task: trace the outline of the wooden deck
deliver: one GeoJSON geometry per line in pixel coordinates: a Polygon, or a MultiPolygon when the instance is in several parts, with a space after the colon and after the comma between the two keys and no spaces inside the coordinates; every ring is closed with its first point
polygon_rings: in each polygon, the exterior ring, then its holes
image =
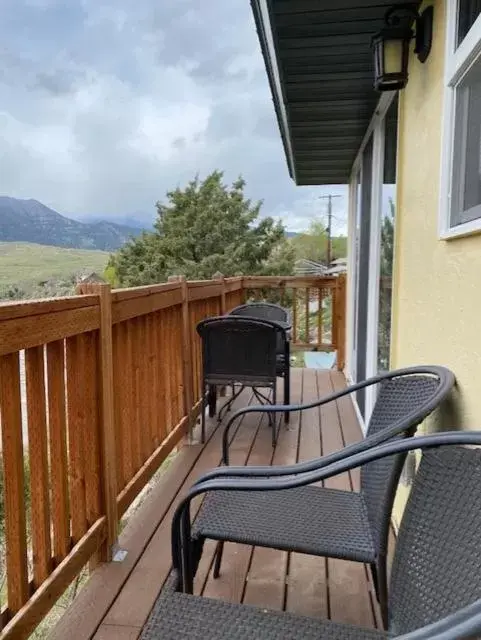
{"type": "MultiPolygon", "coordinates": [[[[219,464],[222,429],[211,423],[207,445],[193,444],[182,448],[120,536],[120,547],[128,552],[124,561],[100,566],[92,575],[88,583],[51,635],[53,639],[84,640],[133,640],[138,637],[170,568],[170,524],[173,511],[181,495],[205,471],[219,464]]],[[[233,544],[226,544],[221,577],[215,581],[211,574],[214,545],[207,542],[196,579],[196,593],[212,597],[315,616],[372,627],[380,626],[379,615],[367,569],[361,564],[233,544]]],[[[272,450],[269,426],[255,414],[245,419],[238,429],[231,448],[231,464],[287,464],[327,454],[359,439],[361,433],[352,403],[348,398],[324,407],[293,415],[289,428],[282,426],[277,448],[272,450]]],[[[292,402],[305,402],[343,388],[345,381],[341,373],[296,368],[292,376],[292,402]]],[[[355,490],[359,487],[359,472],[355,471],[326,481],[326,486],[355,490]]],[[[243,406],[250,400],[245,394],[236,405],[243,406]]]]}

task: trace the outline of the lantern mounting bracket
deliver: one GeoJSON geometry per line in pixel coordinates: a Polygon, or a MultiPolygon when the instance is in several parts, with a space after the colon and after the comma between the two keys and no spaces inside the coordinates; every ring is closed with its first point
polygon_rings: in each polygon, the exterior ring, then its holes
{"type": "Polygon", "coordinates": [[[431,50],[433,33],[433,16],[434,12],[432,4],[419,13],[416,4],[405,3],[392,6],[386,13],[384,18],[386,26],[395,27],[399,26],[403,24],[408,26],[414,22],[415,26],[415,31],[414,35],[415,41],[415,46],[414,50],[420,62],[424,63],[427,59],[431,50]]]}

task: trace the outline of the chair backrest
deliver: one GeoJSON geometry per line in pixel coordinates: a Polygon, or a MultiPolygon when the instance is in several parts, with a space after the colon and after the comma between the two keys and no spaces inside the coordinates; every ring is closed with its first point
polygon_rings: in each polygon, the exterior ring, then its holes
{"type": "MultiPolygon", "coordinates": [[[[408,437],[414,435],[418,426],[444,399],[454,384],[454,377],[450,371],[441,367],[429,367],[423,368],[416,367],[391,373],[391,377],[381,383],[373,412],[368,426],[367,435],[372,436],[376,434],[390,438],[399,437],[408,437]]],[[[376,545],[382,553],[386,551],[389,529],[389,522],[395,494],[402,468],[407,454],[387,457],[370,463],[361,467],[361,488],[367,507],[368,515],[376,545]]]]}
{"type": "Polygon", "coordinates": [[[216,384],[228,383],[235,381],[251,384],[275,384],[276,374],[276,345],[278,329],[267,321],[238,317],[224,316],[211,318],[201,321],[197,326],[197,330],[202,340],[203,364],[203,375],[205,383],[216,384]]]}
{"type": "Polygon", "coordinates": [[[389,630],[396,634],[406,633],[424,625],[432,623],[481,598],[481,450],[457,446],[447,446],[424,451],[402,520],[396,547],[392,570],[389,600],[389,630]]]}
{"type": "Polygon", "coordinates": [[[253,317],[257,318],[285,322],[289,321],[287,310],[280,306],[272,303],[262,302],[257,303],[250,303],[241,305],[233,309],[229,313],[229,315],[244,316],[253,317]]]}

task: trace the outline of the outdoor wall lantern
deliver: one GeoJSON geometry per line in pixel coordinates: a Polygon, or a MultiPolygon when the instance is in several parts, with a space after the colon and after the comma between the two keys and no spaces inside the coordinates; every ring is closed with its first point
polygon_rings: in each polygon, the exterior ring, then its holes
{"type": "Polygon", "coordinates": [[[375,74],[374,87],[380,91],[390,91],[402,89],[406,86],[408,78],[409,45],[413,37],[415,38],[415,52],[420,62],[424,63],[427,59],[431,49],[433,29],[433,6],[428,6],[420,15],[415,5],[411,4],[400,4],[390,8],[385,15],[385,26],[372,38],[372,46],[374,53],[374,70],[375,74]],[[412,30],[413,21],[415,31],[412,30]]]}

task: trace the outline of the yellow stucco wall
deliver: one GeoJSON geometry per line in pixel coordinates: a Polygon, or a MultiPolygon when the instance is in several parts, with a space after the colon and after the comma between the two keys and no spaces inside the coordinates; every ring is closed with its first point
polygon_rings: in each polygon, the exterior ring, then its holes
{"type": "MultiPolygon", "coordinates": [[[[453,413],[443,421],[452,420],[457,428],[481,428],[481,235],[442,241],[438,236],[439,200],[444,90],[443,83],[445,48],[445,3],[450,0],[436,0],[435,5],[435,18],[433,48],[428,60],[423,66],[412,54],[409,66],[409,82],[400,95],[394,283],[392,353],[393,367],[416,364],[443,364],[454,370],[459,387],[456,393],[453,413]]],[[[404,500],[401,495],[396,508],[398,516],[404,500]]],[[[436,427],[431,423],[429,429],[436,427]]]]}

